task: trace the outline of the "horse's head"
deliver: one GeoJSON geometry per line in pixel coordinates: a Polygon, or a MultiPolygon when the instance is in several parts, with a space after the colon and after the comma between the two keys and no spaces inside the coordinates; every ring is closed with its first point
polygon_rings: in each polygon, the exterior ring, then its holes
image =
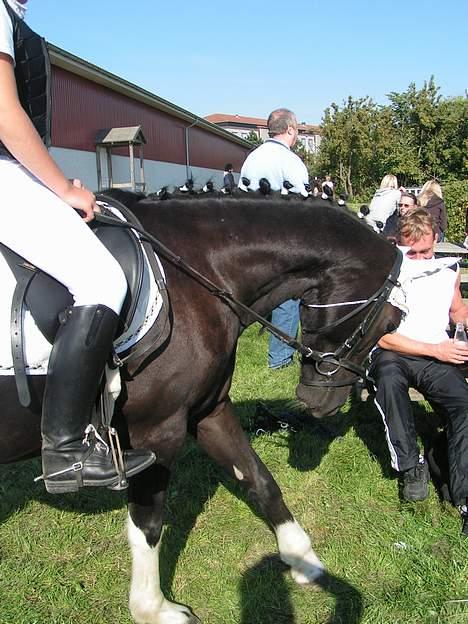
{"type": "Polygon", "coordinates": [[[335,414],[344,403],[356,381],[367,375],[363,365],[369,353],[381,336],[395,330],[400,323],[401,310],[386,302],[398,275],[400,263],[396,260],[390,276],[379,288],[367,295],[367,299],[350,299],[340,300],[339,305],[329,304],[323,305],[309,302],[308,293],[304,294],[301,309],[302,343],[311,353],[302,356],[301,379],[296,391],[298,399],[305,403],[312,416],[318,418],[335,414]]]}

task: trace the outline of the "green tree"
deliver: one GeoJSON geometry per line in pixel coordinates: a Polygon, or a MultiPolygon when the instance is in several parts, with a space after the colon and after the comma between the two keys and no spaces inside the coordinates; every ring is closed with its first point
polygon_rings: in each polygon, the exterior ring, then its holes
{"type": "Polygon", "coordinates": [[[263,141],[257,133],[253,130],[251,130],[246,138],[246,140],[250,142],[256,146],[260,145],[264,142],[263,141]]]}
{"type": "Polygon", "coordinates": [[[341,109],[335,102],[325,110],[322,127],[322,140],[318,157],[318,164],[322,175],[329,173],[337,180],[339,188],[351,196],[362,193],[372,178],[375,143],[378,136],[378,108],[370,97],[354,99],[350,96],[341,109]]]}
{"type": "Polygon", "coordinates": [[[468,99],[460,97],[443,99],[433,77],[418,90],[413,82],[403,93],[388,93],[389,105],[377,106],[369,97],[354,99],[350,96],[341,107],[334,102],[324,112],[322,141],[316,163],[318,175],[330,173],[341,188],[351,196],[356,195],[369,199],[383,176],[389,173],[397,175],[400,183],[405,186],[419,185],[432,178],[437,178],[442,182],[453,180],[462,180],[468,176],[468,99]]]}
{"type": "Polygon", "coordinates": [[[403,183],[423,182],[431,178],[438,178],[442,180],[459,179],[467,175],[466,157],[468,145],[468,101],[464,98],[443,99],[433,77],[418,90],[413,82],[403,94],[393,92],[388,95],[393,122],[399,145],[407,145],[408,153],[413,160],[413,166],[405,159],[401,161],[402,166],[400,170],[403,175],[403,183]]]}
{"type": "Polygon", "coordinates": [[[294,146],[292,147],[292,151],[299,156],[306,166],[310,178],[316,175],[316,171],[317,167],[316,162],[317,161],[316,154],[310,151],[308,151],[302,142],[298,140],[294,146]]]}

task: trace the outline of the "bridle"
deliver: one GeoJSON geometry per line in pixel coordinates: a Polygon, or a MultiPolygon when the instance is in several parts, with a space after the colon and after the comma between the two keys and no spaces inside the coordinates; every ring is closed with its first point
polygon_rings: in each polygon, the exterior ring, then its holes
{"type": "Polygon", "coordinates": [[[349,337],[333,352],[316,352],[310,356],[315,362],[315,368],[318,373],[326,378],[325,380],[313,381],[300,380],[302,385],[320,387],[343,387],[352,385],[361,378],[371,382],[375,381],[369,375],[366,368],[351,361],[349,357],[353,350],[357,349],[360,343],[375,324],[383,307],[387,301],[392,290],[399,285],[398,278],[403,258],[402,253],[397,249],[397,254],[390,272],[381,287],[367,299],[356,301],[322,305],[318,304],[308,304],[302,301],[301,305],[312,308],[335,307],[346,305],[359,305],[355,309],[337,320],[325,326],[315,329],[302,328],[302,334],[321,334],[341,325],[365,309],[371,307],[364,319],[349,337]],[[340,380],[331,379],[342,368],[355,374],[353,376],[340,380]],[[323,370],[324,366],[332,366],[331,370],[323,370]]]}
{"type": "MultiPolygon", "coordinates": [[[[355,304],[359,306],[340,319],[326,326],[313,330],[306,330],[306,333],[318,334],[323,333],[344,323],[365,309],[370,307],[367,315],[350,337],[333,352],[322,352],[306,346],[301,342],[285,333],[251,308],[236,299],[232,293],[219,287],[167,247],[155,237],[136,225],[102,213],[95,213],[95,219],[106,224],[131,229],[139,233],[142,239],[150,243],[153,248],[170,262],[179,268],[203,286],[213,295],[219,298],[235,309],[240,310],[259,323],[272,334],[298,352],[305,358],[314,360],[317,373],[327,378],[323,381],[307,382],[302,381],[303,385],[326,387],[339,387],[351,385],[360,378],[372,381],[365,368],[349,360],[349,355],[353,349],[357,347],[365,335],[374,324],[394,287],[399,286],[398,278],[403,257],[401,252],[397,249],[397,254],[391,270],[382,286],[367,299],[356,302],[345,302],[345,304],[355,304]],[[338,381],[333,380],[332,378],[341,368],[355,373],[353,377],[338,381]],[[331,370],[322,370],[323,366],[334,366],[331,370]]],[[[118,208],[120,202],[104,195],[99,196],[118,208]]],[[[313,307],[302,301],[300,305],[313,307]]]]}

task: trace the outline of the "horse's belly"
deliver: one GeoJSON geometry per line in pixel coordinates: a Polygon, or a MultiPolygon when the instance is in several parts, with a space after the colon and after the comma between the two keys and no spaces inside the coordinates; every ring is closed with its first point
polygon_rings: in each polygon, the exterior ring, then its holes
{"type": "Polygon", "coordinates": [[[40,402],[43,391],[45,378],[36,376],[30,379],[30,383],[33,399],[32,409],[27,409],[20,406],[18,399],[14,377],[0,377],[1,410],[0,415],[0,463],[9,463],[39,454],[41,442],[40,427],[40,402]]]}

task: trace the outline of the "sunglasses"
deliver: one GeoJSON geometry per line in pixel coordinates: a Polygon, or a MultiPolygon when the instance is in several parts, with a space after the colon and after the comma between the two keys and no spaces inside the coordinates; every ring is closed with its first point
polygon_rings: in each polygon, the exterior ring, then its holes
{"type": "Polygon", "coordinates": [[[414,207],[414,204],[403,203],[399,203],[398,206],[401,207],[406,207],[410,208],[414,207]]]}

